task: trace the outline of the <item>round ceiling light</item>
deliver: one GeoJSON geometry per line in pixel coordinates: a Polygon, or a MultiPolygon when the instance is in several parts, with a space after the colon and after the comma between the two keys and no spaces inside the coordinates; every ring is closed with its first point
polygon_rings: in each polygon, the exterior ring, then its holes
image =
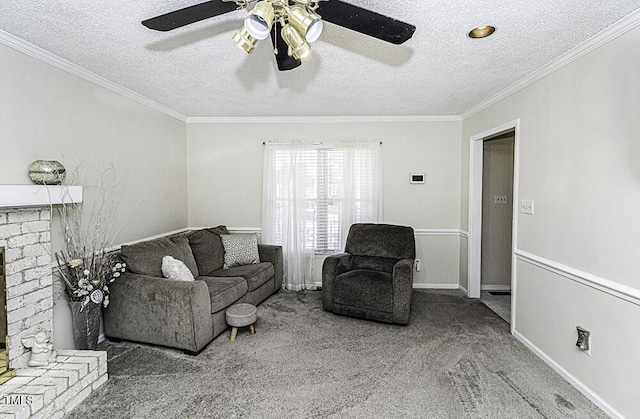
{"type": "Polygon", "coordinates": [[[468,33],[468,36],[475,39],[488,37],[489,36],[495,32],[495,27],[491,26],[480,26],[475,28],[468,33]]]}

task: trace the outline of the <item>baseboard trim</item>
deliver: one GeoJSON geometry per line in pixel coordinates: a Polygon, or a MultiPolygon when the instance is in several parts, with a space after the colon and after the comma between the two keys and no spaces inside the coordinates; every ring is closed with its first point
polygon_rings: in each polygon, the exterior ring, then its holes
{"type": "Polygon", "coordinates": [[[413,286],[414,289],[459,289],[459,285],[457,284],[445,284],[423,283],[414,283],[413,286]]]}
{"type": "Polygon", "coordinates": [[[517,259],[579,283],[606,293],[637,305],[640,305],[640,290],[600,277],[570,267],[541,257],[518,249],[514,253],[517,259]]]}
{"type": "Polygon", "coordinates": [[[458,287],[460,290],[461,291],[468,297],[469,296],[469,292],[468,292],[467,288],[466,288],[461,285],[458,286],[458,287]]]}
{"type": "Polygon", "coordinates": [[[488,284],[486,285],[481,285],[481,290],[484,291],[511,291],[511,285],[493,284],[488,284]]]}
{"type": "Polygon", "coordinates": [[[579,391],[612,418],[618,418],[623,419],[624,417],[621,412],[618,411],[614,408],[601,397],[565,369],[534,344],[516,330],[515,329],[512,333],[514,337],[541,359],[579,391]]]}

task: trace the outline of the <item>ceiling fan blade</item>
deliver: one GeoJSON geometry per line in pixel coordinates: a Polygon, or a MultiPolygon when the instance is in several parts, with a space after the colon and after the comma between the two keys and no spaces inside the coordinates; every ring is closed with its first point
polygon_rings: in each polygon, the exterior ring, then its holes
{"type": "Polygon", "coordinates": [[[280,23],[275,21],[271,33],[272,43],[276,52],[275,56],[278,68],[281,71],[286,71],[291,70],[301,65],[301,61],[287,54],[288,47],[281,35],[281,27],[280,23]]]}
{"type": "Polygon", "coordinates": [[[229,12],[237,10],[237,5],[232,2],[224,2],[221,0],[213,0],[191,6],[148,19],[141,22],[144,26],[150,29],[161,31],[168,31],[229,12]]]}
{"type": "Polygon", "coordinates": [[[361,33],[370,36],[398,45],[403,43],[410,39],[415,31],[415,26],[344,2],[339,0],[329,0],[320,2],[317,12],[324,20],[361,33]]]}

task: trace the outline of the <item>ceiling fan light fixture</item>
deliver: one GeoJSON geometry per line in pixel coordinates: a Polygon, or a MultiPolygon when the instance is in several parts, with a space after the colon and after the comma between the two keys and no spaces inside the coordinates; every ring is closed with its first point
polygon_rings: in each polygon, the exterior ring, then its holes
{"type": "Polygon", "coordinates": [[[263,40],[268,37],[273,24],[275,12],[271,1],[262,0],[258,2],[249,14],[244,21],[244,25],[249,34],[254,38],[258,40],[263,40]]]}
{"type": "Polygon", "coordinates": [[[239,47],[249,54],[251,54],[254,50],[258,40],[250,35],[246,28],[243,26],[240,31],[234,34],[232,38],[236,43],[239,47]]]}
{"type": "Polygon", "coordinates": [[[302,7],[291,7],[288,12],[288,18],[289,22],[300,34],[304,34],[306,41],[311,42],[315,42],[321,35],[323,28],[323,23],[321,17],[313,12],[309,12],[302,7]]]}
{"type": "Polygon", "coordinates": [[[475,28],[468,33],[469,38],[479,39],[487,37],[494,33],[496,29],[494,26],[486,25],[484,26],[480,26],[475,28]]]}
{"type": "Polygon", "coordinates": [[[291,24],[286,24],[283,28],[281,32],[282,37],[288,46],[288,55],[292,56],[296,59],[302,59],[309,55],[310,49],[309,43],[302,36],[291,24]]]}
{"type": "Polygon", "coordinates": [[[279,70],[284,71],[299,67],[302,63],[301,59],[310,54],[310,44],[318,39],[322,35],[324,20],[342,27],[395,45],[399,45],[409,40],[416,30],[415,26],[349,3],[341,0],[211,0],[178,9],[140,22],[147,28],[164,32],[179,28],[214,17],[240,10],[246,11],[243,27],[231,37],[235,43],[247,53],[252,53],[259,41],[271,37],[274,53],[279,70]]]}

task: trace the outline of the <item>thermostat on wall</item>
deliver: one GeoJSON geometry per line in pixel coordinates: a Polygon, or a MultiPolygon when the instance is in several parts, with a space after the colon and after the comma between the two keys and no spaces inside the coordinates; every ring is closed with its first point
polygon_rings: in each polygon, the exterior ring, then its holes
{"type": "Polygon", "coordinates": [[[420,174],[416,174],[412,173],[410,176],[410,183],[415,184],[421,184],[425,183],[425,175],[424,173],[420,174]]]}

